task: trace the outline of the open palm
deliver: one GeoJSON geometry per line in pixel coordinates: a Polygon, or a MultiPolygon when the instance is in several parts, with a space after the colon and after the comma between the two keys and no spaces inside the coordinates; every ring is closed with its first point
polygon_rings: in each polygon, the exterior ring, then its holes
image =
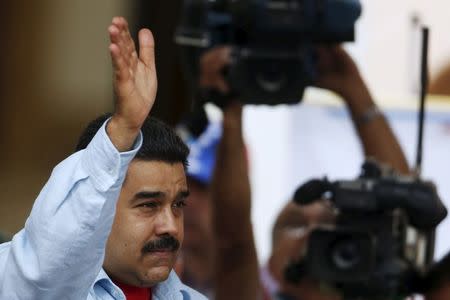
{"type": "Polygon", "coordinates": [[[111,42],[109,47],[114,69],[114,85],[116,96],[117,96],[115,114],[123,120],[129,128],[139,128],[149,113],[154,103],[157,89],[157,80],[155,67],[154,48],[154,40],[151,32],[147,29],[141,29],[139,33],[139,56],[136,50],[134,42],[130,34],[126,20],[121,17],[115,17],[108,29],[111,42]]]}

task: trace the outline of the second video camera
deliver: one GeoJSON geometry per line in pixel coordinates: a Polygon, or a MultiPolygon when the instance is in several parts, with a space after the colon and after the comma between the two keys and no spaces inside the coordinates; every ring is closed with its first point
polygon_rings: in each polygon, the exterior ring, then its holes
{"type": "Polygon", "coordinates": [[[347,299],[393,299],[420,291],[420,278],[430,263],[433,256],[434,236],[431,234],[439,223],[447,216],[447,211],[437,194],[433,184],[411,177],[398,176],[394,174],[385,174],[377,163],[371,161],[364,163],[363,172],[359,179],[333,182],[326,180],[312,180],[303,185],[295,192],[294,201],[301,205],[308,204],[328,196],[338,214],[335,224],[321,225],[312,231],[309,237],[306,257],[299,263],[290,266],[287,271],[287,279],[293,282],[298,281],[304,275],[329,283],[341,290],[347,299]]]}

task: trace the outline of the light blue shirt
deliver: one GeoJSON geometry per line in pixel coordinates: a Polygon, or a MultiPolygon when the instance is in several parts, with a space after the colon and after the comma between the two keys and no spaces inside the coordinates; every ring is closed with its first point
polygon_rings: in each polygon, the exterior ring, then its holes
{"type": "MultiPolygon", "coordinates": [[[[35,203],[23,229],[15,235],[11,242],[0,244],[0,300],[58,300],[67,299],[74,300],[95,299],[112,300],[125,299],[123,292],[112,282],[102,268],[106,243],[113,222],[116,204],[129,164],[142,144],[142,135],[140,135],[131,151],[119,153],[106,134],[105,123],[85,150],[80,151],[72,155],[55,167],[50,178],[40,193],[35,203]]],[[[152,288],[154,299],[206,299],[205,297],[181,283],[173,270],[168,279],[152,288]]]]}

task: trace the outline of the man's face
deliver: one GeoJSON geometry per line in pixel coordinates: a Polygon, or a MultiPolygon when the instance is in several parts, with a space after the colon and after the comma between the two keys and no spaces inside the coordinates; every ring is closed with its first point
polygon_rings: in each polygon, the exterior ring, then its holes
{"type": "Polygon", "coordinates": [[[185,214],[185,239],[183,249],[187,251],[194,251],[198,253],[201,253],[205,251],[209,251],[210,246],[212,242],[212,236],[211,201],[208,186],[202,184],[195,180],[188,178],[188,183],[190,192],[189,201],[189,206],[186,207],[185,214]]]}
{"type": "Polygon", "coordinates": [[[182,163],[176,163],[172,164],[158,161],[147,161],[134,159],[131,163],[118,200],[116,214],[110,235],[107,243],[104,267],[109,276],[113,279],[129,285],[148,287],[165,280],[168,276],[176,261],[178,250],[183,240],[183,208],[188,191],[185,173],[182,163]]]}

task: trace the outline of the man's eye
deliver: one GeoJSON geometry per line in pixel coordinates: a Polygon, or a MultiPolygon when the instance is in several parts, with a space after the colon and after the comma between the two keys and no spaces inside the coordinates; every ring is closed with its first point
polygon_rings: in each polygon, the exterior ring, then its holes
{"type": "Polygon", "coordinates": [[[144,203],[138,206],[141,206],[139,207],[150,208],[155,208],[157,207],[157,203],[151,202],[148,202],[144,203]]]}
{"type": "Polygon", "coordinates": [[[185,200],[181,200],[183,201],[178,201],[174,203],[174,207],[177,208],[182,208],[186,206],[187,205],[185,200]]]}

